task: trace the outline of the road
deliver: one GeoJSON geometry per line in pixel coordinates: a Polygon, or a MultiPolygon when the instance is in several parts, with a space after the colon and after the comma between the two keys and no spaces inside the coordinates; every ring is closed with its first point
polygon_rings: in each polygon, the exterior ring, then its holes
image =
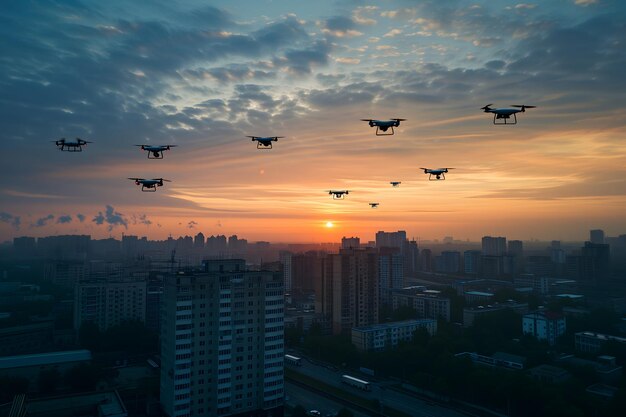
{"type": "Polygon", "coordinates": [[[321,412],[322,416],[333,415],[333,416],[342,408],[349,409],[355,417],[368,417],[368,416],[338,402],[294,384],[286,380],[285,383],[285,390],[286,398],[285,402],[291,406],[301,405],[308,411],[314,409],[321,412]]]}
{"type": "MultiPolygon", "coordinates": [[[[414,417],[466,417],[468,415],[439,405],[430,401],[427,401],[387,388],[391,384],[388,382],[371,382],[372,391],[366,392],[346,385],[341,382],[341,377],[342,373],[338,370],[330,369],[320,364],[313,363],[303,358],[302,366],[291,366],[292,370],[303,374],[323,382],[329,385],[337,387],[349,392],[367,399],[378,399],[382,405],[383,411],[385,406],[389,406],[414,417]]],[[[368,379],[357,375],[352,375],[364,379],[368,379]]]]}

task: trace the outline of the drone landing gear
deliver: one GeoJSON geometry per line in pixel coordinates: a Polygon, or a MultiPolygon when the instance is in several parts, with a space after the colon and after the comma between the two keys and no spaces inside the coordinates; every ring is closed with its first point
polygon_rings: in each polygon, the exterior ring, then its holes
{"type": "Polygon", "coordinates": [[[163,153],[161,152],[156,153],[157,156],[154,155],[156,154],[152,152],[148,152],[148,159],[163,159],[163,153]]]}
{"type": "Polygon", "coordinates": [[[259,142],[257,142],[257,149],[269,150],[272,149],[272,145],[271,143],[268,145],[263,145],[259,142]]]}
{"type": "Polygon", "coordinates": [[[432,179],[433,175],[434,174],[429,174],[429,181],[436,181],[445,180],[445,174],[441,173],[443,174],[437,175],[436,174],[435,179],[432,179]]]}
{"type": "Polygon", "coordinates": [[[507,120],[509,120],[509,117],[503,117],[499,118],[503,120],[503,122],[496,122],[498,114],[494,114],[493,124],[496,125],[512,125],[517,124],[516,114],[514,113],[512,114],[513,118],[513,122],[511,123],[507,123],[507,120]]]}
{"type": "Polygon", "coordinates": [[[142,186],[142,192],[157,192],[156,187],[148,187],[142,186]]]}
{"type": "Polygon", "coordinates": [[[391,129],[391,133],[380,133],[378,132],[383,132],[377,125],[376,136],[385,136],[394,135],[394,130],[393,126],[388,127],[391,129]]]}
{"type": "Polygon", "coordinates": [[[339,196],[335,195],[333,195],[333,199],[336,200],[342,200],[346,197],[343,195],[339,196]]]}
{"type": "Polygon", "coordinates": [[[61,151],[70,152],[82,152],[82,147],[70,147],[66,145],[64,145],[68,148],[66,149],[63,148],[65,147],[61,147],[61,151]]]}

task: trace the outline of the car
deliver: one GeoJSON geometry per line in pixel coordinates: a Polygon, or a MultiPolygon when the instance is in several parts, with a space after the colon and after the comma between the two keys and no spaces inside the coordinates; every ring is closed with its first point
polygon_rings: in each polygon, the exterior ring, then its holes
{"type": "Polygon", "coordinates": [[[308,416],[310,416],[321,417],[322,415],[320,411],[316,410],[311,410],[308,412],[308,416]]]}

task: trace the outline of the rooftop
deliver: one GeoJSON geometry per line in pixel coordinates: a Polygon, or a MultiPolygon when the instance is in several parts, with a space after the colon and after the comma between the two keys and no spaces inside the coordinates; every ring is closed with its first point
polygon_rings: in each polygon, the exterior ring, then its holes
{"type": "Polygon", "coordinates": [[[9,369],[22,367],[46,365],[82,361],[90,361],[92,357],[90,350],[74,350],[72,351],[64,351],[33,354],[13,356],[4,357],[0,357],[0,369],[9,369]]]}
{"type": "Polygon", "coordinates": [[[413,320],[408,320],[378,324],[367,326],[358,327],[354,327],[353,330],[362,331],[370,331],[391,329],[401,327],[424,324],[433,323],[438,322],[434,319],[411,319],[413,320]]]}

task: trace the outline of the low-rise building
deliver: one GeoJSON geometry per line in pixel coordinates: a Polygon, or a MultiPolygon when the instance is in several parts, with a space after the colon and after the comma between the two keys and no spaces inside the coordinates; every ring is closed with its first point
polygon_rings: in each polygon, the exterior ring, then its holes
{"type": "Polygon", "coordinates": [[[566,320],[564,314],[550,311],[539,310],[523,316],[522,325],[523,334],[531,335],[542,341],[546,341],[551,346],[555,345],[558,338],[566,333],[566,320]]]}
{"type": "Polygon", "coordinates": [[[425,328],[431,336],[437,332],[437,321],[433,319],[417,319],[395,322],[385,323],[362,327],[352,328],[352,343],[361,351],[384,350],[396,346],[402,341],[411,341],[416,331],[421,328],[425,328]]]}
{"type": "Polygon", "coordinates": [[[501,303],[496,303],[492,305],[480,306],[465,308],[463,310],[463,327],[471,327],[477,318],[501,312],[507,309],[511,309],[518,314],[526,314],[528,311],[528,303],[519,303],[512,301],[511,302],[501,303]]]}
{"type": "Polygon", "coordinates": [[[395,290],[392,294],[392,304],[394,311],[400,307],[407,306],[416,310],[418,318],[443,319],[449,322],[451,315],[451,303],[449,298],[442,296],[436,291],[430,291],[426,290],[422,291],[411,289],[404,289],[400,290],[395,290]]]}
{"type": "Polygon", "coordinates": [[[550,365],[545,364],[529,369],[529,375],[533,378],[539,381],[543,382],[556,383],[563,382],[567,380],[571,377],[570,373],[564,369],[550,365]]]}
{"type": "Polygon", "coordinates": [[[22,395],[18,395],[13,402],[11,409],[15,416],[40,417],[64,417],[87,416],[110,417],[128,417],[128,412],[118,392],[114,391],[106,391],[58,396],[48,398],[34,399],[26,398],[22,395]]]}
{"type": "Polygon", "coordinates": [[[579,332],[575,334],[575,347],[577,351],[588,353],[598,353],[607,341],[613,341],[622,344],[626,344],[626,338],[598,333],[586,331],[584,332],[579,332]]]}
{"type": "Polygon", "coordinates": [[[72,351],[65,351],[23,355],[15,356],[0,357],[0,376],[22,377],[28,379],[31,387],[36,387],[37,380],[41,371],[54,369],[58,371],[62,374],[66,371],[75,366],[84,363],[90,363],[92,359],[91,351],[87,350],[76,350],[72,351]]]}

